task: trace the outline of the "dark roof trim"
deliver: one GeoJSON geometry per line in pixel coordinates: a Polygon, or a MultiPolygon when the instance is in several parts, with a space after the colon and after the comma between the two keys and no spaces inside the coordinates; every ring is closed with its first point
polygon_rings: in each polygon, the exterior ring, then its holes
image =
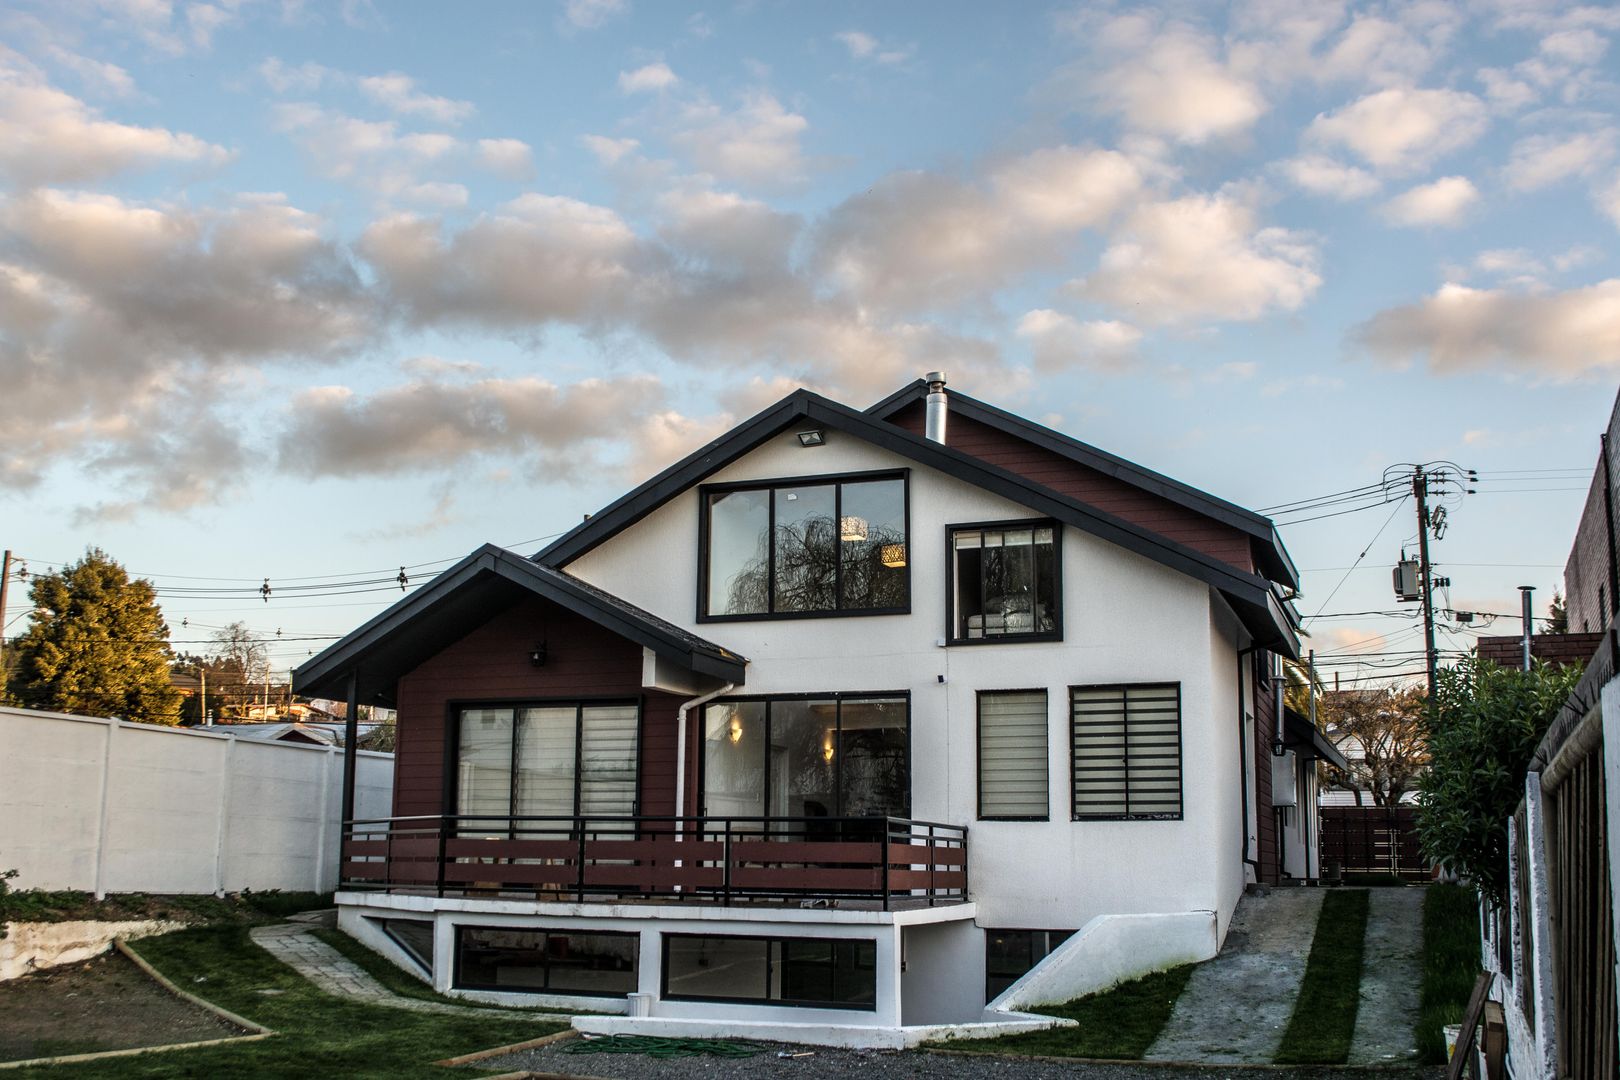
{"type": "Polygon", "coordinates": [[[1168,539],[963,452],[927,439],[801,388],[606,507],[532,557],[547,566],[566,566],[684,491],[795,424],[806,423],[842,431],[1010,499],[1207,583],[1224,593],[1258,643],[1297,658],[1299,645],[1267,580],[1168,539]]]}
{"type": "MultiPolygon", "coordinates": [[[[1300,585],[1298,572],[1270,519],[1037,423],[953,390],[948,394],[951,411],[1010,433],[1022,439],[1239,530],[1259,541],[1265,567],[1271,578],[1296,590],[1300,585]]],[[[884,421],[926,394],[927,384],[919,379],[867,409],[866,413],[884,421]]]]}
{"type": "Polygon", "coordinates": [[[1310,723],[1309,719],[1295,710],[1284,706],[1284,743],[1305,752],[1310,756],[1324,761],[1342,771],[1348,771],[1349,765],[1342,752],[1321,732],[1310,723]]]}
{"type": "Polygon", "coordinates": [[[429,616],[430,609],[452,594],[487,574],[506,579],[694,672],[740,684],[745,681],[747,660],[719,645],[699,637],[560,570],[543,565],[487,543],[462,560],[295,669],[293,678],[296,690],[332,680],[362,664],[368,654],[416,620],[429,616]]]}

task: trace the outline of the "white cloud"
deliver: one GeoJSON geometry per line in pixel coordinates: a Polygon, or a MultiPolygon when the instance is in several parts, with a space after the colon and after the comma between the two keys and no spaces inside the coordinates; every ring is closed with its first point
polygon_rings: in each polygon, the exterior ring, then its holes
{"type": "Polygon", "coordinates": [[[1068,315],[1048,309],[1034,309],[1022,316],[1016,328],[1017,335],[1028,342],[1037,370],[1053,372],[1079,368],[1108,372],[1122,371],[1133,365],[1136,359],[1136,349],[1143,335],[1139,329],[1126,323],[1112,320],[1079,321],[1068,315]]]}
{"type": "Polygon", "coordinates": [[[628,94],[647,92],[657,92],[669,89],[679,83],[679,78],[666,63],[660,61],[648,64],[631,71],[621,71],[618,76],[618,85],[621,92],[628,94]]]}
{"type": "Polygon", "coordinates": [[[193,43],[199,48],[206,49],[211,47],[213,35],[221,28],[236,20],[236,12],[227,8],[206,3],[192,3],[185,8],[186,23],[193,43]]]}
{"type": "Polygon", "coordinates": [[[365,121],[303,102],[276,105],[271,112],[275,128],[294,137],[324,176],[357,184],[382,195],[443,206],[444,185],[424,178],[423,170],[441,167],[464,151],[464,144],[449,134],[434,132],[401,133],[396,121],[365,121]]]}
{"type": "Polygon", "coordinates": [[[1234,72],[1218,55],[1218,43],[1211,37],[1181,22],[1154,29],[1143,16],[1120,16],[1103,28],[1097,42],[1098,53],[1116,61],[1107,70],[1097,70],[1086,80],[1089,93],[1105,110],[1120,116],[1129,129],[1164,136],[1183,143],[1198,144],[1248,130],[1268,107],[1255,81],[1234,72]]]}
{"type": "Polygon", "coordinates": [[[479,164],[487,170],[508,180],[523,181],[532,178],[535,172],[531,148],[526,142],[513,138],[481,139],[477,141],[477,156],[479,164]]]}
{"type": "Polygon", "coordinates": [[[1413,172],[1478,139],[1489,124],[1484,106],[1475,95],[1449,90],[1425,89],[1388,89],[1368,95],[1335,111],[1317,116],[1306,131],[1307,140],[1318,144],[1343,145],[1379,170],[1397,173],[1413,172]]]}
{"type": "Polygon", "coordinates": [[[401,73],[393,72],[384,75],[359,77],[357,84],[362,94],[399,115],[418,116],[435,123],[456,124],[472,115],[476,108],[470,103],[422,93],[416,89],[415,79],[401,73]]]}
{"type": "Polygon", "coordinates": [[[1611,128],[1562,136],[1552,135],[1532,136],[1519,140],[1512,149],[1504,174],[1510,186],[1519,191],[1533,191],[1572,177],[1590,176],[1615,156],[1618,132],[1611,128]]]}
{"type": "Polygon", "coordinates": [[[1620,172],[1617,172],[1611,181],[1597,190],[1593,195],[1598,209],[1614,223],[1616,227],[1620,227],[1620,172]]]}
{"type": "Polygon", "coordinates": [[[1293,311],[1303,305],[1321,284],[1316,246],[1309,237],[1283,228],[1258,226],[1253,208],[1233,194],[1219,193],[1151,203],[1137,209],[1112,239],[1093,274],[1072,283],[1071,288],[1081,296],[1131,313],[1134,318],[1155,323],[1176,323],[1197,320],[1247,321],[1275,310],[1293,311]]]}
{"type": "Polygon", "coordinates": [[[683,111],[681,126],[671,139],[699,169],[727,180],[763,186],[780,187],[792,186],[803,179],[806,167],[799,141],[809,126],[805,117],[787,109],[770,93],[758,92],[747,94],[739,108],[728,112],[708,102],[691,105],[683,111]]]}
{"type": "Polygon", "coordinates": [[[1501,289],[1476,289],[1452,283],[1414,304],[1383,310],[1356,330],[1357,339],[1374,354],[1396,363],[1422,357],[1432,371],[1445,374],[1499,367],[1557,378],[1569,378],[1591,373],[1611,374],[1620,364],[1620,279],[1610,279],[1584,287],[1561,291],[1524,292],[1501,289]]]}
{"type": "Polygon", "coordinates": [[[1136,163],[1120,152],[1066,146],[1043,148],[1007,162],[992,173],[990,183],[1000,209],[1016,220],[1037,228],[1075,230],[1100,225],[1140,189],[1144,180],[1136,163]]]}
{"type": "Polygon", "coordinates": [[[624,0],[565,0],[564,15],[567,24],[577,29],[594,29],[623,14],[628,10],[628,3],[624,0]]]}
{"type": "Polygon", "coordinates": [[[5,64],[0,57],[0,176],[19,186],[86,182],[105,179],[125,170],[174,163],[216,166],[227,162],[231,155],[226,149],[189,134],[153,127],[139,127],[104,119],[78,99],[39,80],[29,71],[5,64]]]}
{"type": "Polygon", "coordinates": [[[288,65],[278,57],[269,57],[259,65],[259,74],[269,88],[277,94],[296,93],[305,94],[312,93],[330,78],[342,78],[340,73],[312,61],[307,61],[295,67],[288,65]]]}
{"type": "Polygon", "coordinates": [[[1465,176],[1448,176],[1427,184],[1412,188],[1384,204],[1383,211],[1385,217],[1394,224],[1406,226],[1454,226],[1460,224],[1465,214],[1480,198],[1478,190],[1465,176]]]}
{"type": "Polygon", "coordinates": [[[834,39],[844,45],[852,59],[861,60],[869,60],[877,63],[891,65],[904,63],[914,55],[915,48],[911,46],[903,48],[882,48],[878,40],[871,35],[861,31],[851,30],[833,34],[834,39]]]}
{"type": "Polygon", "coordinates": [[[593,134],[588,134],[581,137],[581,142],[597,159],[603,165],[614,165],[639,148],[640,142],[633,138],[616,138],[593,134]]]}
{"type": "Polygon", "coordinates": [[[79,54],[53,44],[47,50],[52,60],[59,65],[74,72],[88,87],[100,93],[117,98],[130,98],[136,95],[135,83],[128,71],[118,65],[79,54]]]}
{"type": "Polygon", "coordinates": [[[1298,187],[1313,194],[1345,201],[1365,198],[1377,192],[1381,186],[1380,181],[1366,170],[1320,155],[1307,155],[1280,163],[1283,173],[1298,187]]]}

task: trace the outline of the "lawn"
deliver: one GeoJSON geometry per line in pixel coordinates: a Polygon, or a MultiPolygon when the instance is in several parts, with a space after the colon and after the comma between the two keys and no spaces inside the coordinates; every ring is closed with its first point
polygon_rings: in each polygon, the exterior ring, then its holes
{"type": "Polygon", "coordinates": [[[1443,1064],[1445,1060],[1443,1025],[1459,1024],[1481,964],[1478,902],[1473,889],[1453,884],[1431,885],[1425,898],[1423,914],[1423,969],[1421,998],[1416,1030],[1417,1046],[1425,1064],[1443,1064]]]}
{"type": "Polygon", "coordinates": [[[28,922],[168,920],[192,923],[251,923],[268,921],[302,911],[332,906],[332,895],[308,892],[248,891],[220,898],[210,895],[111,894],[99,901],[89,892],[70,890],[30,890],[10,891],[0,887],[0,922],[28,922]]]}
{"type": "MultiPolygon", "coordinates": [[[[410,975],[380,955],[340,930],[327,928],[317,928],[312,931],[316,937],[336,950],[369,974],[386,988],[398,995],[420,1000],[451,1004],[461,1007],[480,1008],[509,1012],[513,1009],[441,995],[424,982],[410,975]]],[[[556,1013],[554,1009],[535,1007],[517,1010],[556,1013]]],[[[578,1015],[580,1010],[570,1010],[566,1015],[578,1015]]]]}
{"type": "MultiPolygon", "coordinates": [[[[246,925],[215,925],[188,929],[138,942],[134,948],[176,984],[220,1006],[276,1031],[276,1037],[251,1043],[166,1052],[71,1065],[17,1070],[9,1075],[109,1080],[240,1077],[305,1080],[312,1076],[445,1079],[447,1072],[432,1061],[539,1037],[566,1026],[502,1015],[443,1015],[356,1004],[324,994],[250,941],[246,925]]],[[[493,1070],[474,1070],[467,1075],[486,1075],[493,1070]]]]}
{"type": "Polygon", "coordinates": [[[976,1053],[1132,1060],[1140,1059],[1164,1027],[1195,966],[1183,965],[1121,984],[1102,992],[1055,1006],[1042,1006],[1040,1013],[1076,1020],[1078,1025],[988,1039],[942,1041],[928,1044],[932,1047],[976,1053]]]}
{"type": "Polygon", "coordinates": [[[1325,895],[1293,1015],[1274,1060],[1280,1064],[1340,1064],[1346,1062],[1354,1032],[1359,997],[1370,895],[1365,890],[1331,891],[1325,895]]]}

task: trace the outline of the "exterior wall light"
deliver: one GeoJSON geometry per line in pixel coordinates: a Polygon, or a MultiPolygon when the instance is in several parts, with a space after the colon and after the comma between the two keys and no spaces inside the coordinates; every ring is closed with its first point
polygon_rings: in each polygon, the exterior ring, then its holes
{"type": "Polygon", "coordinates": [[[822,429],[812,429],[797,433],[797,438],[801,446],[807,448],[825,445],[825,435],[822,429]]]}
{"type": "Polygon", "coordinates": [[[535,645],[529,652],[529,659],[532,666],[537,667],[543,667],[546,663],[548,656],[548,648],[546,642],[542,642],[535,645]]]}

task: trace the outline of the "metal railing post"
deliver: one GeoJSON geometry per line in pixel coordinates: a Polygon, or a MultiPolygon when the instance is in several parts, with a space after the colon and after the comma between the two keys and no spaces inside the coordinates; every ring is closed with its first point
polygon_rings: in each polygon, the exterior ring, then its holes
{"type": "Polygon", "coordinates": [[[880,884],[882,892],[883,908],[885,912],[890,911],[890,868],[889,863],[890,835],[894,820],[885,816],[883,823],[881,846],[881,875],[880,884]]]}
{"type": "Polygon", "coordinates": [[[723,843],[723,857],[722,864],[723,870],[722,893],[724,906],[729,906],[731,901],[732,840],[732,821],[729,817],[725,819],[725,827],[723,843]]]}
{"type": "Polygon", "coordinates": [[[929,876],[929,886],[928,891],[930,907],[935,906],[937,894],[936,875],[937,870],[936,833],[936,827],[931,822],[928,828],[929,876]]]}
{"type": "Polygon", "coordinates": [[[585,818],[575,818],[574,822],[578,833],[578,857],[576,881],[577,900],[582,903],[585,897],[586,832],[585,831],[585,818]]]}
{"type": "Polygon", "coordinates": [[[443,898],[445,890],[445,873],[447,853],[447,839],[450,817],[444,816],[439,819],[437,854],[436,889],[438,897],[443,898]]]}

